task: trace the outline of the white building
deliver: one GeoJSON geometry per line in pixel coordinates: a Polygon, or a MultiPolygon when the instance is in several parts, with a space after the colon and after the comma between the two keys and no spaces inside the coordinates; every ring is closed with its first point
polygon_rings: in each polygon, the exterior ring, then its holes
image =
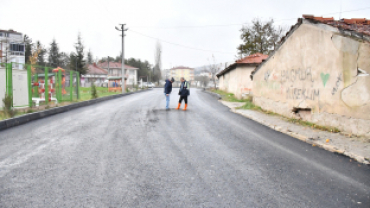
{"type": "MultiPolygon", "coordinates": [[[[0,63],[9,63],[12,62],[13,64],[13,69],[23,69],[23,65],[25,64],[25,47],[22,34],[13,30],[2,30],[0,28],[0,63]]],[[[5,67],[1,64],[2,66],[0,67],[5,67]]]]}
{"type": "MultiPolygon", "coordinates": [[[[107,70],[108,74],[108,79],[113,78],[121,79],[119,78],[122,77],[122,64],[119,62],[108,62],[104,62],[102,63],[98,63],[97,66],[103,69],[107,70]]],[[[138,68],[133,67],[125,64],[124,66],[126,70],[126,74],[127,80],[126,85],[137,85],[138,83],[138,68]]]]}
{"type": "Polygon", "coordinates": [[[17,32],[12,30],[0,30],[0,108],[4,107],[3,106],[3,102],[1,102],[4,97],[6,93],[6,76],[5,63],[13,63],[12,68],[12,81],[13,89],[12,87],[13,101],[13,107],[28,107],[28,95],[27,76],[27,72],[24,68],[25,60],[25,48],[22,36],[22,33],[17,32]]]}

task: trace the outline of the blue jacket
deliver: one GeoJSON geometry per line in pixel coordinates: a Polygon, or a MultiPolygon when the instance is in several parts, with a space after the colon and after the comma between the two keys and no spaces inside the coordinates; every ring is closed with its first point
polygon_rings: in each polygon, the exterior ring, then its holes
{"type": "Polygon", "coordinates": [[[166,84],[165,82],[164,91],[165,94],[170,94],[172,91],[172,82],[168,80],[165,80],[166,84]]]}
{"type": "Polygon", "coordinates": [[[189,96],[190,94],[190,89],[189,89],[190,87],[188,82],[187,81],[183,81],[185,82],[182,82],[179,90],[179,95],[182,96],[189,96]]]}

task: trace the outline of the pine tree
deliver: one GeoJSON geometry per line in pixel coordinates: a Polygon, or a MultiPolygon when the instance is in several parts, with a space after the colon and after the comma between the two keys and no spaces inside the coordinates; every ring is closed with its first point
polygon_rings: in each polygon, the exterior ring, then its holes
{"type": "Polygon", "coordinates": [[[60,56],[58,44],[57,44],[55,39],[53,39],[52,43],[50,45],[48,61],[50,65],[50,66],[54,67],[58,67],[60,64],[60,56]]]}
{"type": "Polygon", "coordinates": [[[25,49],[25,61],[26,63],[30,63],[30,60],[29,60],[32,55],[32,41],[25,33],[24,37],[25,49]]]}
{"type": "Polygon", "coordinates": [[[90,48],[87,54],[87,62],[88,64],[92,64],[94,61],[93,60],[93,56],[91,50],[90,52],[90,48]]]}
{"type": "Polygon", "coordinates": [[[84,74],[86,74],[87,70],[86,62],[84,58],[84,47],[82,43],[82,39],[80,34],[78,34],[78,39],[76,44],[75,45],[76,53],[71,53],[70,58],[71,60],[70,65],[71,69],[72,69],[79,72],[80,76],[84,74]]]}
{"type": "Polygon", "coordinates": [[[45,66],[46,64],[45,59],[44,55],[45,56],[47,51],[46,50],[43,45],[42,45],[40,41],[37,41],[36,44],[36,48],[39,52],[38,51],[37,65],[41,66],[45,66]]]}

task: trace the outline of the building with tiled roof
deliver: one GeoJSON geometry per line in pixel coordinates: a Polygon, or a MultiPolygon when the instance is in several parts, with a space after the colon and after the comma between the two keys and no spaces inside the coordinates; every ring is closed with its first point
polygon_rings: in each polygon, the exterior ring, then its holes
{"type": "MultiPolygon", "coordinates": [[[[96,65],[108,71],[108,79],[111,80],[117,80],[121,79],[122,75],[122,63],[120,62],[100,62],[96,65]]],[[[126,70],[126,84],[129,85],[137,85],[138,81],[138,77],[137,79],[138,73],[138,68],[133,67],[125,64],[124,66],[126,70]]],[[[119,80],[119,85],[121,85],[121,83],[119,80]]]]}
{"type": "Polygon", "coordinates": [[[87,67],[88,69],[86,74],[81,76],[81,81],[80,79],[81,85],[81,86],[86,87],[90,87],[92,82],[93,82],[98,86],[100,86],[107,80],[108,76],[108,71],[102,68],[98,67],[96,63],[92,63],[94,64],[88,64],[87,67]]]}
{"type": "Polygon", "coordinates": [[[334,18],[316,17],[312,15],[303,15],[280,42],[280,46],[252,73],[253,83],[253,102],[262,108],[288,117],[300,119],[324,126],[331,126],[354,135],[364,135],[370,136],[370,83],[370,20],[357,18],[336,20],[334,18]]]}
{"type": "Polygon", "coordinates": [[[230,65],[216,75],[219,81],[219,89],[227,92],[232,93],[239,99],[244,98],[252,93],[253,86],[252,81],[250,77],[251,72],[258,66],[266,59],[268,58],[268,55],[263,54],[259,53],[256,53],[238,60],[234,63],[230,65]]]}
{"type": "Polygon", "coordinates": [[[174,78],[176,81],[180,81],[180,78],[183,77],[188,81],[190,82],[194,80],[194,69],[189,67],[182,66],[178,66],[170,69],[170,76],[174,78]]]}

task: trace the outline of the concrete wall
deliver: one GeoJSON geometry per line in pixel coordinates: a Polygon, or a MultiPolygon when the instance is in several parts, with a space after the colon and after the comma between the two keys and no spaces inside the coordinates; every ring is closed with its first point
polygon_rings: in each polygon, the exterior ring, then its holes
{"type": "Polygon", "coordinates": [[[338,127],[342,131],[360,135],[366,134],[370,136],[370,76],[358,76],[358,68],[370,73],[370,43],[358,41],[351,38],[342,36],[336,29],[326,25],[313,25],[309,23],[303,23],[270,58],[254,75],[253,86],[254,102],[263,108],[290,117],[297,117],[322,125],[338,127]]]}
{"type": "Polygon", "coordinates": [[[252,89],[253,85],[252,81],[250,77],[251,73],[255,68],[255,66],[237,66],[235,69],[230,71],[219,77],[219,89],[227,92],[232,93],[238,98],[240,99],[244,97],[245,98],[249,95],[253,94],[252,93],[252,89]]]}

